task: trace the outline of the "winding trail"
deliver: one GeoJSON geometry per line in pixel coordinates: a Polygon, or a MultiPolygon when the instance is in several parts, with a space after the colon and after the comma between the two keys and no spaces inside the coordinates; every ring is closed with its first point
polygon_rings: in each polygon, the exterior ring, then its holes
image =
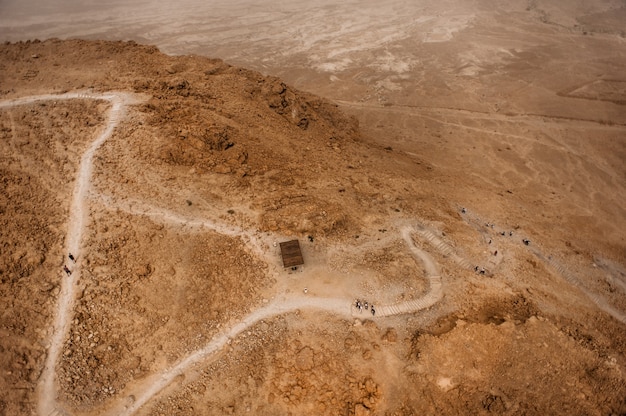
{"type": "Polygon", "coordinates": [[[157,375],[150,378],[151,384],[145,386],[139,394],[135,394],[135,401],[129,406],[119,405],[109,411],[106,415],[130,416],[145,404],[192,366],[206,359],[228,344],[230,340],[260,321],[284,314],[294,312],[302,308],[327,311],[345,318],[352,317],[351,303],[343,299],[294,296],[288,298],[282,297],[248,315],[227,331],[215,336],[206,346],[192,353],[171,368],[157,375]]]}
{"type": "MultiPolygon", "coordinates": [[[[74,93],[39,95],[0,102],[0,109],[49,100],[91,99],[108,101],[111,105],[104,129],[82,154],[76,178],[70,207],[65,249],[79,259],[70,275],[63,274],[56,310],[54,315],[44,368],[37,387],[38,413],[43,416],[63,416],[68,414],[57,401],[56,368],[72,320],[77,284],[80,277],[80,260],[83,256],[81,244],[89,215],[86,202],[89,197],[96,200],[109,209],[119,209],[134,215],[143,215],[158,221],[191,228],[210,229],[223,235],[244,237],[261,257],[268,257],[267,248],[268,244],[251,231],[210,219],[190,217],[136,200],[114,201],[112,197],[91,192],[91,180],[94,154],[106,140],[110,138],[119,122],[124,117],[126,105],[138,102],[138,96],[123,92],[111,92],[104,94],[74,93]]],[[[136,398],[131,405],[126,405],[125,397],[121,397],[108,407],[110,415],[131,415],[155,396],[190,367],[206,359],[218,351],[243,331],[262,320],[306,308],[326,311],[345,318],[356,316],[352,304],[352,300],[295,295],[286,293],[277,295],[273,301],[248,315],[229,329],[214,337],[208,344],[179,361],[176,365],[151,376],[134,388],[139,391],[132,392],[136,398]]],[[[399,231],[415,259],[422,262],[430,285],[429,292],[417,299],[393,305],[379,306],[376,318],[417,312],[432,306],[443,298],[441,277],[436,264],[430,255],[415,245],[414,235],[422,238],[441,251],[451,255],[451,250],[421,226],[404,226],[399,231]]],[[[464,264],[462,259],[453,257],[459,264],[464,264]]]]}
{"type": "Polygon", "coordinates": [[[156,222],[171,224],[201,231],[206,229],[214,231],[218,233],[232,237],[241,237],[247,240],[248,244],[253,248],[256,254],[263,258],[268,258],[268,247],[274,239],[267,239],[264,241],[254,233],[243,228],[224,223],[217,222],[203,217],[199,218],[188,216],[160,207],[152,205],[147,205],[140,201],[130,199],[122,201],[114,201],[113,197],[102,194],[94,195],[100,203],[110,210],[119,210],[132,215],[144,216],[156,222]]]}
{"type": "MultiPolygon", "coordinates": [[[[79,259],[83,256],[81,244],[89,215],[86,202],[89,198],[112,210],[120,210],[135,215],[145,216],[155,221],[201,231],[207,229],[232,237],[242,237],[257,254],[269,261],[268,246],[277,236],[262,238],[258,232],[231,225],[218,219],[199,218],[182,214],[141,201],[126,199],[119,201],[110,196],[91,191],[91,180],[94,155],[103,143],[111,137],[116,127],[124,116],[126,105],[136,103],[139,99],[134,95],[123,92],[110,92],[105,94],[78,93],[39,95],[0,102],[0,109],[47,100],[91,99],[108,101],[111,105],[104,129],[88,147],[81,158],[72,195],[65,248],[79,259]]],[[[254,311],[229,328],[214,337],[203,347],[191,353],[172,366],[149,376],[138,384],[128,389],[114,401],[105,403],[101,409],[107,415],[131,416],[192,367],[210,358],[241,333],[261,321],[303,309],[314,309],[328,312],[343,318],[361,317],[352,306],[352,300],[341,298],[326,298],[283,293],[277,294],[272,302],[254,311]],[[135,398],[130,405],[127,398],[131,393],[135,398]]],[[[413,257],[422,264],[429,284],[429,291],[419,298],[394,304],[378,305],[376,319],[405,314],[411,314],[432,307],[444,297],[442,277],[435,260],[428,253],[417,246],[414,239],[419,239],[462,268],[468,270],[474,267],[468,260],[460,256],[434,233],[422,225],[415,224],[402,226],[399,231],[413,257]]],[[[71,275],[61,277],[61,288],[52,325],[45,363],[37,388],[38,413],[42,416],[65,416],[69,414],[57,400],[56,368],[71,322],[76,294],[77,283],[80,278],[80,262],[78,260],[71,275]]],[[[571,284],[582,290],[598,307],[626,324],[626,315],[609,305],[604,298],[585,289],[579,280],[568,270],[550,258],[546,258],[536,249],[533,253],[544,261],[571,284]]]]}
{"type": "MultiPolygon", "coordinates": [[[[263,320],[302,309],[315,309],[329,312],[344,318],[360,317],[352,307],[352,301],[341,298],[328,298],[282,294],[269,304],[253,312],[226,331],[216,336],[204,347],[192,353],[171,368],[151,377],[146,383],[142,383],[142,390],[134,394],[135,398],[132,404],[127,406],[120,403],[108,411],[107,415],[130,416],[165,388],[190,367],[206,359],[221,349],[233,338],[250,327],[263,320]]],[[[376,317],[382,317],[412,313],[428,308],[440,301],[443,296],[441,279],[436,264],[430,255],[417,247],[414,243],[411,236],[416,227],[407,226],[402,228],[401,233],[412,253],[417,259],[422,261],[430,284],[430,291],[420,298],[398,304],[378,307],[376,317]]]]}
{"type": "Polygon", "coordinates": [[[438,237],[431,231],[423,227],[419,227],[416,232],[426,241],[445,256],[451,259],[451,260],[462,268],[468,270],[472,270],[473,266],[468,260],[460,256],[455,252],[453,248],[443,241],[438,237]]]}
{"type": "MultiPolygon", "coordinates": [[[[581,291],[596,307],[610,315],[614,318],[622,323],[626,324],[626,314],[613,306],[609,302],[605,297],[598,293],[589,290],[577,276],[567,266],[562,264],[550,255],[547,256],[539,249],[537,244],[533,244],[529,246],[525,246],[531,253],[545,264],[555,275],[564,279],[567,283],[581,291]]],[[[462,216],[466,222],[471,225],[480,233],[484,235],[482,224],[486,221],[478,215],[466,213],[462,216]]],[[[493,231],[497,235],[502,231],[507,231],[497,226],[493,231]]],[[[516,238],[519,233],[516,229],[516,238]]]]}
{"type": "Polygon", "coordinates": [[[408,226],[401,229],[401,235],[415,258],[423,263],[425,272],[430,285],[430,291],[423,296],[417,299],[410,300],[395,304],[389,305],[378,306],[376,315],[381,317],[412,313],[431,307],[443,298],[442,283],[440,273],[434,261],[430,255],[416,246],[412,238],[412,232],[417,229],[408,226]]]}
{"type": "Polygon", "coordinates": [[[617,309],[610,304],[605,297],[586,288],[578,278],[573,274],[569,268],[563,265],[550,256],[547,259],[537,248],[532,248],[531,251],[534,255],[546,264],[559,276],[560,276],[572,286],[578,289],[601,310],[607,313],[620,322],[626,324],[626,314],[617,309]]]}

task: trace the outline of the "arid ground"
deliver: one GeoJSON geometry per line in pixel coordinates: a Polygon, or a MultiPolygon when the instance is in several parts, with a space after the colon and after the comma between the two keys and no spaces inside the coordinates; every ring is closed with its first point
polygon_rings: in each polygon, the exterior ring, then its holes
{"type": "Polygon", "coordinates": [[[0,89],[0,415],[327,415],[515,414],[626,415],[626,7],[625,1],[414,2],[270,3],[185,1],[157,7],[152,1],[38,5],[30,1],[0,3],[0,89]],[[283,267],[277,243],[298,238],[306,264],[296,270],[283,267]]]}

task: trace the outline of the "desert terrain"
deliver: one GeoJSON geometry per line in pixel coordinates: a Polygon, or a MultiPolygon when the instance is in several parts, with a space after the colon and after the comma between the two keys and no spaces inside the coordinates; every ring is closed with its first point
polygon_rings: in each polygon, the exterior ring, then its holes
{"type": "Polygon", "coordinates": [[[32,1],[0,3],[0,104],[0,415],[284,415],[551,414],[626,415],[626,8],[624,1],[558,3],[543,0],[498,2],[325,2],[318,3],[182,2],[58,2],[37,6],[32,1]],[[283,267],[278,243],[294,239],[300,242],[305,264],[295,270],[283,267]]]}

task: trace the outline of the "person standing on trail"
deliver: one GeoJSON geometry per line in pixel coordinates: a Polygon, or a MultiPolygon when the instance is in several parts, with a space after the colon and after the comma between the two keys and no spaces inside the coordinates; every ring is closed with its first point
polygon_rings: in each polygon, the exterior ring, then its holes
{"type": "Polygon", "coordinates": [[[371,305],[371,312],[374,317],[375,315],[375,310],[374,305],[371,305]]]}
{"type": "Polygon", "coordinates": [[[70,274],[71,276],[71,271],[69,269],[65,264],[63,267],[63,269],[69,277],[70,274]]]}
{"type": "Polygon", "coordinates": [[[75,263],[75,261],[76,261],[74,256],[73,256],[70,252],[68,256],[71,261],[75,263]]]}

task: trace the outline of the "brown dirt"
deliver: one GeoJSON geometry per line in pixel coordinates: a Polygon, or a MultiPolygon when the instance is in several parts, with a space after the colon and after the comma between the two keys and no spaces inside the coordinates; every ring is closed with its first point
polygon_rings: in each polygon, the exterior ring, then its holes
{"type": "MultiPolygon", "coordinates": [[[[71,323],[56,370],[59,395],[58,408],[70,414],[100,415],[133,404],[155,379],[266,304],[309,290],[307,296],[345,297],[347,307],[362,293],[375,303],[417,298],[428,289],[420,263],[410,255],[398,232],[402,224],[422,224],[435,232],[458,256],[491,269],[485,277],[462,268],[445,249],[414,237],[433,257],[442,272],[444,299],[428,311],[382,319],[357,314],[358,319],[302,307],[248,326],[216,352],[183,369],[176,379],[139,409],[138,414],[341,414],[345,415],[476,414],[620,414],[626,412],[626,324],[598,307],[600,301],[625,314],[624,273],[624,157],[623,126],[545,116],[489,114],[442,109],[418,110],[408,105],[378,107],[344,102],[342,111],[329,101],[295,89],[274,78],[208,58],[164,55],[155,48],[128,42],[50,41],[1,45],[0,99],[91,88],[95,93],[119,90],[142,94],[144,102],[128,107],[126,117],[96,154],[87,204],[89,217],[76,267],[81,269],[71,323]],[[303,243],[306,266],[295,274],[283,270],[272,242],[296,236],[303,243]],[[529,235],[531,246],[520,243],[529,235]]],[[[103,128],[108,104],[95,100],[66,100],[0,108],[1,227],[0,414],[33,414],[39,399],[37,388],[46,355],[63,267],[71,197],[81,154],[103,128]]]]}
{"type": "Polygon", "coordinates": [[[65,256],[62,249],[67,213],[67,200],[71,194],[72,180],[81,152],[101,121],[103,108],[100,104],[90,101],[61,102],[22,106],[0,111],[1,132],[0,149],[1,158],[0,231],[3,254],[0,258],[0,297],[3,307],[0,316],[0,366],[3,372],[1,389],[8,395],[0,400],[0,408],[7,414],[27,414],[32,410],[31,393],[40,375],[44,359],[49,318],[53,312],[55,299],[59,292],[60,269],[65,256]]]}
{"type": "Polygon", "coordinates": [[[260,302],[258,291],[269,284],[264,272],[267,267],[252,256],[240,240],[209,232],[187,233],[180,234],[178,229],[126,214],[117,215],[109,211],[105,211],[94,218],[94,223],[86,244],[93,249],[83,259],[86,268],[70,336],[66,343],[60,369],[61,390],[67,393],[67,401],[82,406],[89,406],[102,401],[111,395],[109,390],[121,391],[129,380],[139,378],[161,365],[170,365],[185,354],[202,346],[216,333],[218,323],[239,318],[260,302]],[[154,350],[145,348],[146,344],[155,346],[154,350]],[[241,304],[240,299],[248,299],[248,304],[241,304]]]}

